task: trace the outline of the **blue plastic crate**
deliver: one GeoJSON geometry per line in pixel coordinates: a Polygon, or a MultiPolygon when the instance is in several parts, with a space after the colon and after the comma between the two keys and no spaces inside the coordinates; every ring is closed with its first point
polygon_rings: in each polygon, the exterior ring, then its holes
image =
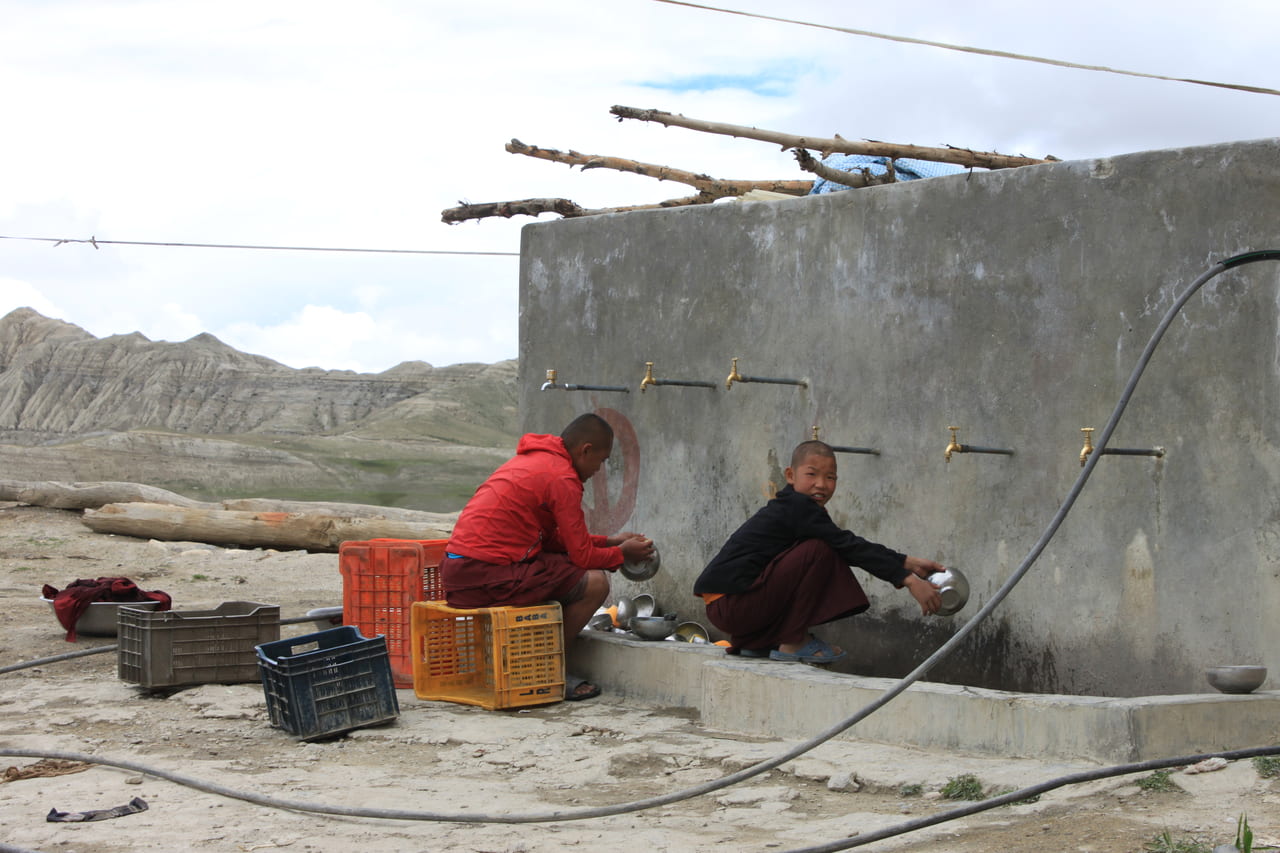
{"type": "Polygon", "coordinates": [[[304,741],[317,740],[358,728],[386,723],[398,717],[399,710],[385,638],[380,635],[373,638],[364,638],[354,626],[342,627],[260,645],[255,648],[271,724],[304,741]]]}

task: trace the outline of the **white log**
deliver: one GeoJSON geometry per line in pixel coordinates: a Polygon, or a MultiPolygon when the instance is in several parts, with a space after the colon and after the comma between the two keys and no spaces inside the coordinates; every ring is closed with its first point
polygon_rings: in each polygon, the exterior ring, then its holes
{"type": "Polygon", "coordinates": [[[158,504],[133,502],[106,505],[97,510],[87,509],[81,520],[93,531],[169,541],[190,541],[226,545],[320,552],[336,552],[342,542],[384,538],[424,540],[448,538],[448,530],[436,525],[384,519],[373,519],[310,513],[258,512],[182,507],[158,504]]]}

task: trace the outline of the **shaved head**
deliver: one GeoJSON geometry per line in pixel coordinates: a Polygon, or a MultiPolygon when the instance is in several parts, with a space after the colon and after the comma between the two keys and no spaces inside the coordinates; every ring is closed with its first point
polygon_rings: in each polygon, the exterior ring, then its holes
{"type": "Polygon", "coordinates": [[[835,459],[835,454],[830,445],[818,440],[810,440],[800,443],[793,451],[790,464],[792,468],[797,468],[810,456],[816,456],[835,459]]]}
{"type": "Polygon", "coordinates": [[[593,413],[586,413],[575,418],[562,432],[560,436],[568,450],[572,453],[574,449],[588,443],[598,447],[605,446],[611,446],[613,437],[613,429],[603,418],[593,413]]]}

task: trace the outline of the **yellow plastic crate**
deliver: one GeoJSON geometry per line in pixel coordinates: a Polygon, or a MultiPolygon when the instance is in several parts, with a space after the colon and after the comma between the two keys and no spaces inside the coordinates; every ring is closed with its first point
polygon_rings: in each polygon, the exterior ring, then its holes
{"type": "Polygon", "coordinates": [[[414,692],[419,699],[450,701],[495,710],[556,702],[563,700],[565,681],[562,615],[559,603],[526,607],[498,607],[474,609],[454,609],[439,601],[417,601],[411,606],[414,692]]]}

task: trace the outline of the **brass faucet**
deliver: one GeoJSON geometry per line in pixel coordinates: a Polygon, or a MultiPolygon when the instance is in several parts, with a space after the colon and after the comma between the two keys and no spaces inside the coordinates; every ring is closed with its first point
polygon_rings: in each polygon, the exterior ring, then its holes
{"type": "Polygon", "coordinates": [[[643,378],[640,384],[641,393],[645,392],[647,386],[656,386],[657,383],[653,375],[653,362],[645,362],[646,366],[645,376],[643,378]]]}
{"type": "Polygon", "coordinates": [[[1089,456],[1095,449],[1092,442],[1092,433],[1095,428],[1080,428],[1084,435],[1084,444],[1079,456],[1080,466],[1084,467],[1089,456]]]}
{"type": "Polygon", "coordinates": [[[732,367],[731,372],[727,378],[725,385],[727,390],[731,389],[733,382],[741,382],[745,380],[738,370],[738,366],[739,358],[735,357],[732,360],[732,367]]]}
{"type": "Polygon", "coordinates": [[[557,371],[554,369],[548,369],[546,372],[546,382],[541,387],[542,391],[558,388],[557,381],[557,371]]]}
{"type": "Polygon", "coordinates": [[[944,455],[947,463],[951,462],[951,457],[953,453],[963,452],[964,448],[958,443],[957,434],[959,427],[955,426],[948,426],[951,433],[951,437],[950,442],[945,449],[944,455]]]}

